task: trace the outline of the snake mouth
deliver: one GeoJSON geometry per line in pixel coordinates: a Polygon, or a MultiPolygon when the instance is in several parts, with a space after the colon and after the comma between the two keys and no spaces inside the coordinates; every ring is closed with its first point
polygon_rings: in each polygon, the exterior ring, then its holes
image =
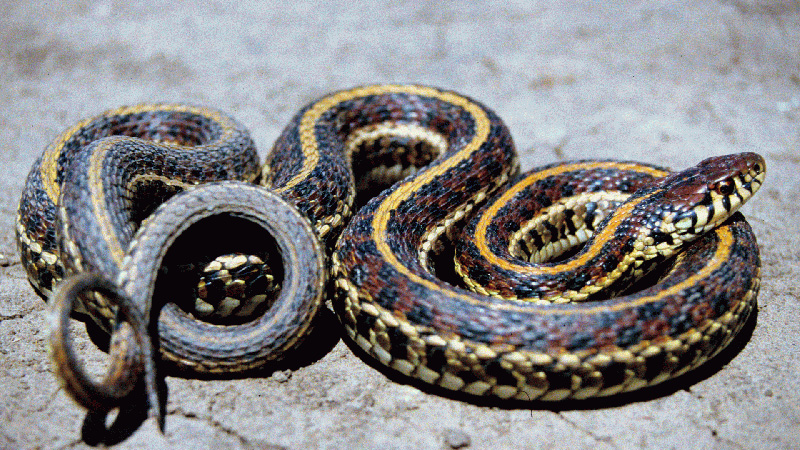
{"type": "Polygon", "coordinates": [[[155,285],[154,304],[156,308],[171,302],[191,318],[216,325],[239,325],[252,321],[264,314],[273,305],[282,284],[284,275],[277,243],[258,225],[248,220],[229,214],[221,214],[198,221],[186,230],[167,251],[155,285]]]}

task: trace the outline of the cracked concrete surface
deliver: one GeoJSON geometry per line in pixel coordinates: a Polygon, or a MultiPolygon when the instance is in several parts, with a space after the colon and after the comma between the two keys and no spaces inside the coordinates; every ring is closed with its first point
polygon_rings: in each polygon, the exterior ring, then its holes
{"type": "MultiPolygon", "coordinates": [[[[762,247],[763,279],[757,322],[736,353],[704,373],[659,394],[557,411],[496,408],[439,397],[391,380],[354,354],[329,327],[330,339],[310,362],[277,373],[249,379],[201,380],[170,377],[165,435],[149,421],[118,448],[614,448],[800,448],[800,395],[797,388],[800,303],[800,233],[796,230],[800,193],[800,1],[743,0],[680,2],[330,2],[205,2],[190,6],[182,2],[34,1],[0,1],[0,164],[0,337],[0,448],[85,448],[79,438],[83,412],[66,397],[51,374],[47,358],[45,305],[30,289],[17,259],[13,235],[14,213],[28,169],[50,139],[80,119],[112,107],[139,102],[178,101],[210,105],[231,113],[250,128],[263,156],[293,113],[311,99],[333,90],[378,82],[415,82],[441,86],[471,95],[496,110],[511,128],[524,168],[567,159],[611,157],[639,160],[681,169],[711,155],[754,150],[765,156],[769,167],[765,186],[744,209],[762,247]]],[[[91,370],[102,373],[104,357],[84,335],[77,344],[91,370]]]]}

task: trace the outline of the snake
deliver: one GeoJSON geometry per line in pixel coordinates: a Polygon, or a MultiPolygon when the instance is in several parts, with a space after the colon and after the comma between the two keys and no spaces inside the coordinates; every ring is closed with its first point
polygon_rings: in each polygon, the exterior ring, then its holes
{"type": "MultiPolygon", "coordinates": [[[[50,301],[64,309],[72,307],[68,296],[83,295],[86,314],[110,331],[117,325],[114,303],[125,303],[146,317],[153,314],[159,266],[171,258],[168,249],[199,224],[215,218],[253,223],[275,237],[284,261],[281,297],[265,315],[295,322],[298,336],[308,331],[326,278],[333,308],[351,342],[389,370],[447,390],[502,399],[553,401],[611,395],[660,383],[693,369],[724,349],[742,327],[754,306],[760,281],[758,247],[753,232],[737,210],[762,184],[766,168],[763,158],[753,152],[712,158],[680,173],[641,163],[614,161],[581,161],[547,166],[521,175],[511,134],[495,112],[475,100],[454,92],[420,85],[375,85],[334,92],[303,107],[282,131],[260,172],[250,149],[239,153],[218,145],[222,137],[236,136],[234,148],[250,148],[250,140],[235,121],[216,111],[175,105],[142,106],[108,112],[71,128],[51,145],[30,173],[18,215],[18,241],[31,284],[42,294],[67,273],[97,272],[117,283],[116,302],[73,289],[59,289],[50,301]],[[260,212],[241,204],[275,191],[268,201],[298,212],[309,226],[293,226],[320,242],[302,247],[260,212]],[[295,285],[292,269],[308,259],[313,268],[295,285]],[[561,261],[542,262],[580,245],[583,249],[561,261]],[[185,124],[186,115],[204,125],[201,132],[185,124]],[[456,257],[448,249],[464,229],[456,257]],[[306,291],[317,291],[304,303],[294,297],[306,291]],[[60,237],[49,237],[50,228],[60,229],[60,237]],[[126,125],[108,131],[107,122],[126,125]],[[638,288],[642,277],[652,281],[638,288]]],[[[161,357],[192,372],[246,371],[282,354],[259,349],[253,336],[274,337],[262,318],[236,327],[207,326],[169,302],[161,309],[157,328],[161,357]]],[[[124,351],[113,358],[117,369],[143,364],[124,351]]],[[[74,362],[66,362],[61,377],[73,379],[74,362]]],[[[125,350],[148,344],[141,337],[125,350]]],[[[134,375],[110,380],[128,384],[134,375]]]]}

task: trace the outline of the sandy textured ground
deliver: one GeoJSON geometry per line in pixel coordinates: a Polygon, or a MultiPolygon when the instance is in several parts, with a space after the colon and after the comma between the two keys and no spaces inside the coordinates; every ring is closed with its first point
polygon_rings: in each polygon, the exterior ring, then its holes
{"type": "MultiPolygon", "coordinates": [[[[191,7],[179,2],[63,1],[0,1],[0,166],[0,384],[0,448],[79,448],[82,411],[62,393],[50,372],[45,346],[45,304],[30,290],[18,261],[13,236],[14,214],[27,170],[50,139],[78,120],[111,107],[145,101],[179,101],[211,105],[231,113],[250,128],[264,155],[290,116],[307,101],[336,89],[377,82],[419,82],[466,92],[495,109],[510,125],[525,168],[560,160],[593,157],[629,158],[681,168],[710,155],[754,150],[765,156],[770,170],[763,190],[744,208],[762,247],[763,281],[756,326],[739,350],[710,371],[662,394],[581,409],[551,410],[505,410],[441,398],[393,381],[361,360],[341,340],[319,351],[318,360],[262,378],[218,381],[170,378],[166,435],[149,422],[118,448],[544,448],[800,448],[800,410],[798,346],[800,327],[800,235],[797,231],[800,151],[800,1],[593,2],[489,2],[477,8],[469,2],[344,2],[319,6],[313,2],[199,2],[191,7]]],[[[89,364],[98,368],[103,358],[93,352],[89,364]]]]}

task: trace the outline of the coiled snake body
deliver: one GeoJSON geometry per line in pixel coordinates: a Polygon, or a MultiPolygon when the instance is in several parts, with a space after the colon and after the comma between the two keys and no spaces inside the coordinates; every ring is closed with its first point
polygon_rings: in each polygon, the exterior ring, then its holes
{"type": "MultiPolygon", "coordinates": [[[[261,174],[261,181],[285,200],[244,183],[226,182],[185,190],[154,212],[147,199],[163,200],[195,183],[231,178],[253,181],[258,172],[249,138],[237,123],[216,111],[178,106],[147,106],[113,111],[74,127],[49,148],[31,172],[21,204],[18,234],[23,261],[33,285],[44,295],[67,272],[100,273],[118,286],[117,294],[87,295],[93,285],[66,282],[53,301],[68,312],[76,295],[83,294],[85,312],[108,330],[119,330],[113,306],[103,297],[119,297],[146,318],[151,314],[158,270],[170,248],[190,227],[217,215],[248,222],[273,235],[284,261],[281,297],[263,317],[230,328],[203,324],[171,304],[162,309],[158,330],[161,354],[180,366],[200,372],[248,370],[276,357],[306,334],[321,300],[327,260],[335,310],[351,340],[385,366],[411,377],[455,391],[523,400],[553,400],[608,395],[656,384],[696,367],[726,346],[742,326],[754,304],[759,282],[758,248],[748,224],[734,211],[760,187],[766,166],[760,155],[746,154],[710,159],[687,171],[674,173],[649,165],[611,161],[585,161],[553,165],[519,176],[511,134],[492,111],[464,96],[434,88],[390,85],[365,87],[334,93],[302,108],[279,138],[261,174]],[[465,235],[455,265],[464,282],[448,276],[449,245],[463,226],[465,235]],[[580,253],[559,262],[541,263],[587,240],[580,253]],[[626,292],[631,283],[652,272],[660,275],[654,284],[626,292]],[[394,183],[350,217],[363,199],[361,193],[394,183]],[[252,202],[282,211],[267,218],[252,202]],[[466,217],[486,202],[485,210],[467,225],[466,217]],[[303,225],[286,201],[310,221],[311,227],[303,225]],[[272,221],[293,222],[291,234],[272,221]],[[113,134],[135,135],[152,141],[108,136],[113,134]],[[292,323],[275,332],[275,322],[292,323]]],[[[116,369],[141,367],[135,349],[148,343],[143,338],[123,348],[116,369]]],[[[66,381],[81,379],[69,354],[56,352],[56,363],[66,381]]],[[[114,378],[110,383],[129,384],[134,376],[114,378]]],[[[59,334],[55,346],[60,349],[66,337],[59,334]]]]}

